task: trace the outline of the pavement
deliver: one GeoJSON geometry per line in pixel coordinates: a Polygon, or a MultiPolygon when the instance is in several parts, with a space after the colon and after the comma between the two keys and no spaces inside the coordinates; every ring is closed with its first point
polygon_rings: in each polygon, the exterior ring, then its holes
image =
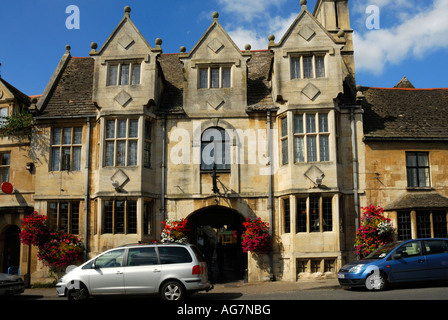
{"type": "MultiPolygon", "coordinates": [[[[285,292],[304,290],[329,289],[335,289],[340,288],[340,286],[337,279],[313,280],[307,280],[303,279],[295,282],[283,281],[273,281],[245,283],[242,281],[215,284],[214,289],[210,292],[214,294],[238,293],[243,295],[248,295],[264,293],[285,292]]],[[[22,295],[22,298],[37,299],[50,299],[57,298],[56,288],[32,288],[30,289],[25,289],[25,291],[22,295]]]]}
{"type": "Polygon", "coordinates": [[[210,292],[217,293],[224,293],[237,292],[243,294],[256,294],[265,293],[284,292],[304,290],[325,289],[334,289],[341,288],[337,279],[326,279],[324,280],[299,280],[295,282],[289,281],[275,281],[255,282],[249,283],[239,282],[235,282],[220,284],[215,284],[214,289],[210,292]]]}

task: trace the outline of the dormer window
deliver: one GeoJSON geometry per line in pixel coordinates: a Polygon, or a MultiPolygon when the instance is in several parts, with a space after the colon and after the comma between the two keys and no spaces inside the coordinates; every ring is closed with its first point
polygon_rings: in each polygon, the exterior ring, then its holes
{"type": "Polygon", "coordinates": [[[199,68],[199,74],[198,85],[199,89],[220,88],[231,88],[231,67],[227,66],[212,66],[210,67],[205,67],[199,68]]]}
{"type": "Polygon", "coordinates": [[[123,61],[125,62],[113,63],[108,64],[108,79],[107,84],[108,86],[127,85],[139,85],[141,80],[141,63],[134,61],[123,61]]]}
{"type": "Polygon", "coordinates": [[[301,56],[295,56],[291,57],[291,79],[300,79],[323,78],[326,76],[325,67],[325,55],[303,55],[301,56]]]}

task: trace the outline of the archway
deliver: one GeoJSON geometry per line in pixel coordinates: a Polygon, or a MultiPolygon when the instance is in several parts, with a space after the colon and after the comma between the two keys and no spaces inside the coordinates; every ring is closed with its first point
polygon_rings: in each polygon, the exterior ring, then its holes
{"type": "Polygon", "coordinates": [[[19,234],[21,230],[17,225],[12,225],[7,227],[2,235],[3,253],[2,262],[3,260],[2,267],[2,272],[6,273],[9,271],[12,273],[18,273],[18,270],[20,262],[20,241],[19,234]]]}
{"type": "Polygon", "coordinates": [[[188,227],[190,231],[189,237],[191,242],[196,244],[206,256],[211,281],[215,283],[222,282],[229,282],[241,280],[247,277],[246,271],[247,267],[247,254],[243,253],[241,243],[241,237],[244,227],[242,223],[244,222],[244,217],[236,211],[222,206],[211,206],[196,211],[188,217],[188,227]]]}

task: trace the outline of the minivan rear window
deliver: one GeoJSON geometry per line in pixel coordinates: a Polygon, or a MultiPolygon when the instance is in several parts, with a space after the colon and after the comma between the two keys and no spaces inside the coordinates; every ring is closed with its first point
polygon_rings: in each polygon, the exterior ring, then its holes
{"type": "Polygon", "coordinates": [[[159,248],[158,246],[159,255],[161,264],[165,264],[188,263],[193,261],[193,260],[190,254],[186,248],[182,247],[173,247],[165,246],[167,247],[160,246],[159,248]]]}
{"type": "Polygon", "coordinates": [[[128,260],[128,266],[138,266],[157,265],[158,263],[158,258],[154,247],[144,247],[140,248],[135,248],[129,249],[128,260]]]}
{"type": "Polygon", "coordinates": [[[195,255],[199,262],[205,262],[204,257],[202,253],[197,247],[193,246],[191,246],[192,249],[195,255]]]}

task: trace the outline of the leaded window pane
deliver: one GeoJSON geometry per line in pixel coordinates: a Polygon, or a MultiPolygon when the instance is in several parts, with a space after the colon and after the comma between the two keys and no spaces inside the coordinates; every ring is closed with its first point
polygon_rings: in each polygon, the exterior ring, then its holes
{"type": "Polygon", "coordinates": [[[304,137],[295,137],[294,140],[294,146],[295,162],[305,162],[305,158],[304,141],[304,137]]]}
{"type": "Polygon", "coordinates": [[[303,59],[303,66],[304,78],[313,78],[313,61],[312,63],[313,57],[311,56],[304,56],[303,59]]]}
{"type": "Polygon", "coordinates": [[[72,163],[73,161],[72,167],[73,165],[72,170],[79,171],[81,168],[81,147],[73,147],[73,158],[72,163]]]}
{"type": "Polygon", "coordinates": [[[316,78],[324,78],[325,76],[325,67],[324,56],[315,56],[315,64],[316,74],[316,78]]]}
{"type": "Polygon", "coordinates": [[[199,69],[199,88],[208,88],[208,69],[203,68],[205,69],[199,69]]]}
{"type": "Polygon", "coordinates": [[[230,88],[231,86],[231,68],[222,68],[222,88],[230,88]]]}
{"type": "Polygon", "coordinates": [[[294,133],[304,133],[303,119],[303,115],[301,114],[297,114],[295,115],[294,116],[294,133]]]}
{"type": "Polygon", "coordinates": [[[307,139],[307,147],[308,151],[307,154],[308,158],[308,162],[313,162],[317,161],[317,146],[316,137],[314,136],[308,136],[307,139]]]}
{"type": "Polygon", "coordinates": [[[219,88],[219,68],[211,68],[211,82],[210,87],[213,88],[219,88]]]}
{"type": "Polygon", "coordinates": [[[131,166],[136,166],[137,164],[137,141],[129,141],[129,154],[128,165],[131,166]]]}
{"type": "Polygon", "coordinates": [[[58,147],[54,147],[56,148],[52,148],[52,165],[51,170],[54,171],[59,171],[60,167],[60,148],[58,147]]]}
{"type": "Polygon", "coordinates": [[[307,114],[306,117],[307,129],[307,133],[315,133],[316,131],[316,126],[315,115],[313,114],[307,114]]]}
{"type": "Polygon", "coordinates": [[[115,120],[107,120],[106,125],[106,138],[115,138],[115,120]]]}
{"type": "Polygon", "coordinates": [[[325,132],[329,132],[328,123],[328,114],[319,114],[319,132],[323,133],[325,132]]]}
{"type": "Polygon", "coordinates": [[[140,64],[133,64],[132,67],[132,74],[131,83],[132,85],[136,85],[140,84],[140,80],[141,66],[140,64]]]}
{"type": "Polygon", "coordinates": [[[117,137],[118,138],[126,138],[126,132],[127,124],[127,120],[118,120],[117,137]]]}
{"type": "Polygon", "coordinates": [[[110,65],[109,70],[109,72],[108,85],[117,85],[118,75],[118,65],[110,65]]]}
{"type": "Polygon", "coordinates": [[[329,161],[329,137],[324,135],[320,135],[319,138],[320,146],[320,161],[329,161]]]}
{"type": "Polygon", "coordinates": [[[121,67],[121,71],[120,84],[123,85],[128,85],[129,83],[129,64],[122,64],[121,67]]]}
{"type": "Polygon", "coordinates": [[[283,199],[284,219],[284,233],[290,233],[291,225],[290,206],[290,199],[283,199]]]}
{"type": "Polygon", "coordinates": [[[301,77],[300,62],[300,58],[291,58],[291,78],[294,79],[300,79],[301,77]]]}
{"type": "Polygon", "coordinates": [[[113,166],[114,164],[114,142],[112,141],[107,141],[106,144],[105,165],[108,166],[113,166]]]}

